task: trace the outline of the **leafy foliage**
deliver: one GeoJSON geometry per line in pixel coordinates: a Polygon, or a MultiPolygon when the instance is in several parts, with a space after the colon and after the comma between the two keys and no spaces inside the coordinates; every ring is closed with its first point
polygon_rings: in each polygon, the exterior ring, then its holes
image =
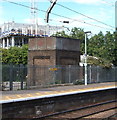
{"type": "Polygon", "coordinates": [[[109,60],[106,60],[102,58],[98,58],[90,56],[87,58],[88,65],[89,64],[99,66],[105,67],[108,68],[112,67],[112,65],[109,60]]]}
{"type": "Polygon", "coordinates": [[[66,34],[65,31],[60,31],[62,32],[56,32],[58,33],[51,35],[53,36],[62,37],[69,38],[69,35],[66,34]]]}
{"type": "Polygon", "coordinates": [[[21,47],[12,47],[8,49],[1,49],[2,59],[1,58],[2,61],[0,62],[7,64],[27,64],[27,57],[28,51],[28,47],[29,46],[25,45],[21,47]]]}
{"type": "Polygon", "coordinates": [[[114,35],[114,33],[112,34],[109,32],[107,32],[104,36],[102,32],[101,31],[98,35],[94,35],[93,37],[89,39],[88,45],[87,49],[88,47],[88,53],[89,55],[98,57],[104,59],[106,65],[106,61],[110,61],[109,62],[114,64],[115,66],[115,64],[114,60],[117,59],[115,55],[115,51],[114,51],[116,48],[115,44],[116,45],[115,41],[116,42],[114,35]]]}

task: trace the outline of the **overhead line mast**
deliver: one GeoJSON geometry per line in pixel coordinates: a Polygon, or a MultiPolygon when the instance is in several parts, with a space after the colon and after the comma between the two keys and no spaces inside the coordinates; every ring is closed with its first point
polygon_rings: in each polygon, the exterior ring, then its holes
{"type": "MultiPolygon", "coordinates": [[[[35,24],[35,34],[37,34],[38,24],[38,4],[37,0],[30,0],[31,4],[31,24],[35,24]]],[[[33,29],[33,28],[32,27],[32,29],[33,29]]]]}

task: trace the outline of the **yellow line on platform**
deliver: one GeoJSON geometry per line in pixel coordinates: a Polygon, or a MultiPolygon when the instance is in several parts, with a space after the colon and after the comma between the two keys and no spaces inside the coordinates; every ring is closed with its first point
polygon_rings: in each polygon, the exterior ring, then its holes
{"type": "Polygon", "coordinates": [[[43,95],[40,93],[34,93],[37,95],[43,95]]]}
{"type": "Polygon", "coordinates": [[[100,89],[105,88],[114,87],[116,87],[112,85],[110,86],[105,86],[101,87],[103,86],[99,87],[101,86],[97,87],[88,88],[76,89],[65,90],[63,91],[64,90],[58,92],[60,93],[73,92],[82,91],[89,90],[100,89]]]}
{"type": "Polygon", "coordinates": [[[42,94],[49,94],[51,92],[45,92],[42,94]]]}
{"type": "Polygon", "coordinates": [[[97,87],[88,88],[78,89],[78,90],[82,91],[87,90],[100,89],[113,87],[117,87],[112,85],[110,86],[103,86],[99,87],[101,86],[97,87]]]}
{"type": "Polygon", "coordinates": [[[59,91],[59,93],[63,93],[68,91],[66,90],[63,90],[59,91]]]}
{"type": "Polygon", "coordinates": [[[62,93],[59,91],[55,92],[53,92],[49,95],[56,95],[62,93]]]}
{"type": "Polygon", "coordinates": [[[13,99],[12,98],[8,96],[4,97],[9,100],[9,99],[13,99]]]}
{"type": "Polygon", "coordinates": [[[67,91],[72,92],[75,90],[71,89],[67,91]]]}
{"type": "Polygon", "coordinates": [[[16,95],[17,97],[21,98],[21,95],[16,95]]]}
{"type": "Polygon", "coordinates": [[[16,99],[16,97],[21,98],[34,97],[38,96],[51,95],[63,93],[76,92],[80,91],[84,91],[98,89],[109,88],[113,87],[117,87],[117,85],[107,85],[109,86],[105,85],[107,86],[102,85],[104,86],[92,87],[88,88],[74,89],[76,88],[72,89],[65,90],[53,91],[43,92],[45,91],[42,92],[34,93],[19,95],[21,94],[14,95],[4,96],[6,95],[2,96],[2,100],[5,100],[16,99]]]}
{"type": "Polygon", "coordinates": [[[30,94],[26,94],[27,96],[32,97],[32,95],[30,94]]]}

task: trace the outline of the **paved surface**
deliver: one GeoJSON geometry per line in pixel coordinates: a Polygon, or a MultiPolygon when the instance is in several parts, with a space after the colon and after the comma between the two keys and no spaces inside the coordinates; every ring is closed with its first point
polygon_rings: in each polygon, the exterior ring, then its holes
{"type": "Polygon", "coordinates": [[[96,91],[106,89],[114,88],[116,87],[117,89],[117,82],[107,82],[109,83],[104,83],[92,84],[86,85],[88,86],[82,85],[75,85],[67,86],[63,86],[48,88],[42,88],[30,90],[26,90],[12,91],[3,91],[2,93],[2,97],[0,99],[1,102],[0,103],[5,103],[10,102],[21,101],[35,99],[43,98],[48,97],[52,97],[56,96],[65,95],[79,93],[92,91],[96,91]]]}

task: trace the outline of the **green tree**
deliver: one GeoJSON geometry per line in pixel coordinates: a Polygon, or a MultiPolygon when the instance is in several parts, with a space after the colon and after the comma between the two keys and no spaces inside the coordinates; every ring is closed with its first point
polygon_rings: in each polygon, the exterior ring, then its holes
{"type": "Polygon", "coordinates": [[[96,35],[95,35],[88,40],[88,46],[87,44],[88,54],[92,56],[101,57],[101,55],[104,49],[104,36],[102,32],[100,32],[96,35]]]}
{"type": "Polygon", "coordinates": [[[28,45],[23,45],[21,51],[22,55],[21,53],[22,57],[22,64],[27,64],[28,60],[28,45]]]}
{"type": "Polygon", "coordinates": [[[2,57],[2,61],[1,62],[5,64],[27,64],[27,59],[28,51],[28,47],[29,46],[25,45],[21,47],[12,47],[8,49],[1,49],[2,53],[1,51],[2,55],[1,54],[2,57]]]}
{"type": "Polygon", "coordinates": [[[8,49],[9,53],[8,51],[9,55],[8,53],[9,59],[9,63],[14,64],[21,64],[21,57],[22,59],[21,52],[21,48],[19,47],[10,47],[12,48],[8,49]]]}
{"type": "Polygon", "coordinates": [[[80,39],[82,44],[83,42],[84,44],[85,38],[84,30],[83,29],[74,27],[75,28],[72,28],[70,33],[70,37],[76,39],[80,39]]]}
{"type": "Polygon", "coordinates": [[[8,50],[6,49],[2,49],[1,47],[0,52],[1,50],[1,56],[0,54],[1,58],[1,62],[4,63],[8,63],[8,57],[9,59],[8,54],[8,50]]]}
{"type": "MultiPolygon", "coordinates": [[[[103,61],[103,67],[105,62],[106,66],[108,66],[107,64],[111,65],[111,63],[112,63],[117,66],[117,33],[110,33],[108,30],[105,35],[100,31],[98,34],[96,34],[89,39],[87,37],[87,47],[88,55],[97,57],[99,59],[97,60],[103,61]]],[[[56,34],[56,36],[63,37],[78,39],[80,39],[81,47],[80,45],[81,50],[80,50],[82,55],[84,53],[85,37],[84,31],[83,29],[74,27],[73,29],[72,27],[70,34],[68,35],[63,31],[56,34]]],[[[100,64],[101,66],[101,63],[100,64]]]]}
{"type": "Polygon", "coordinates": [[[112,54],[111,54],[113,57],[113,63],[116,67],[117,65],[117,32],[115,32],[114,35],[114,47],[113,48],[115,49],[112,49],[112,54]]]}
{"type": "Polygon", "coordinates": [[[88,45],[87,49],[88,47],[88,54],[92,56],[97,56],[95,57],[102,58],[105,62],[105,64],[109,62],[112,63],[115,65],[115,62],[114,62],[116,58],[114,50],[116,49],[116,48],[115,44],[116,46],[115,40],[116,42],[115,37],[115,35],[107,31],[105,35],[101,32],[97,35],[95,35],[89,39],[88,45]],[[108,62],[106,62],[107,60],[108,62]]]}
{"type": "Polygon", "coordinates": [[[61,37],[69,38],[70,36],[65,33],[65,31],[60,31],[62,32],[57,32],[57,33],[52,35],[52,36],[61,37]]]}
{"type": "Polygon", "coordinates": [[[89,56],[87,60],[88,64],[99,66],[108,68],[111,67],[112,67],[112,65],[109,60],[104,60],[106,59],[100,58],[98,56],[98,58],[91,56],[89,56]]]}
{"type": "Polygon", "coordinates": [[[83,29],[74,27],[75,28],[72,28],[70,33],[70,37],[76,39],[80,39],[80,49],[81,47],[80,51],[82,55],[84,53],[84,49],[85,39],[85,34],[83,29]]]}

